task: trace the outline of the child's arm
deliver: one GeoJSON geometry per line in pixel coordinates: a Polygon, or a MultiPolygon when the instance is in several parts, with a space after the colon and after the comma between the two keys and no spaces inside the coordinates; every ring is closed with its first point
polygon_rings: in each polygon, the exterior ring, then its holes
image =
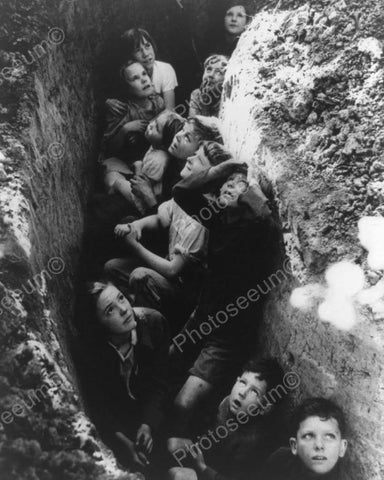
{"type": "Polygon", "coordinates": [[[144,120],[136,120],[125,123],[120,129],[110,140],[110,144],[114,149],[119,150],[123,147],[125,139],[126,134],[135,132],[144,133],[147,126],[148,122],[144,120]]]}
{"type": "Polygon", "coordinates": [[[142,173],[143,163],[142,161],[135,161],[133,165],[134,174],[136,175],[140,175],[142,173]]]}
{"type": "MultiPolygon", "coordinates": [[[[133,234],[131,234],[125,237],[125,242],[138,257],[145,262],[148,267],[156,271],[160,274],[169,279],[173,279],[180,275],[187,263],[186,258],[180,254],[176,254],[172,260],[165,259],[153,253],[138,242],[133,234]]],[[[157,216],[147,217],[148,218],[156,217],[157,216]]]]}

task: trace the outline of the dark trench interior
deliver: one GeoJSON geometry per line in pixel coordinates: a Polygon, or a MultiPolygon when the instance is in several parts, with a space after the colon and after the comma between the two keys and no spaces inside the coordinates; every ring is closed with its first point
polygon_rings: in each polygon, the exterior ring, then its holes
{"type": "MultiPolygon", "coordinates": [[[[119,68],[125,60],[122,46],[121,35],[125,30],[134,26],[148,30],[156,41],[158,49],[156,58],[162,61],[169,62],[176,70],[179,86],[176,91],[176,105],[181,107],[178,111],[187,112],[188,108],[186,103],[192,90],[200,86],[203,69],[203,62],[209,53],[209,45],[220,35],[225,6],[221,1],[209,2],[205,10],[200,28],[194,22],[199,20],[191,17],[187,10],[180,8],[177,2],[169,0],[163,3],[165,15],[160,22],[154,22],[153,18],[143,17],[136,3],[123,15],[128,21],[124,23],[124,29],[116,28],[109,42],[105,44],[96,64],[94,73],[96,97],[99,112],[97,129],[100,142],[104,126],[104,103],[107,98],[116,98],[124,101],[124,84],[119,75],[119,68]]],[[[99,342],[103,341],[102,334],[95,325],[86,291],[87,282],[103,279],[103,263],[111,258],[124,256],[126,250],[113,237],[112,233],[114,225],[131,212],[125,210],[124,202],[117,201],[118,209],[109,209],[110,198],[105,194],[100,166],[97,165],[86,213],[85,233],[77,278],[77,286],[80,293],[76,298],[74,323],[77,334],[72,342],[72,355],[77,373],[81,395],[86,411],[95,425],[102,439],[113,451],[121,465],[127,468],[131,467],[126,455],[126,451],[119,440],[103,434],[103,421],[109,406],[103,402],[103,396],[97,393],[103,390],[103,386],[93,368],[93,361],[97,357],[99,342]]],[[[175,464],[166,451],[166,440],[169,435],[172,400],[185,379],[182,375],[171,387],[167,404],[169,408],[165,415],[165,420],[156,438],[156,447],[152,456],[151,465],[144,471],[147,479],[166,478],[166,470],[175,464]]],[[[198,419],[194,425],[196,437],[206,431],[221,399],[230,392],[230,387],[224,384],[199,411],[198,419]]],[[[167,238],[165,233],[150,244],[155,247],[159,255],[165,256],[167,252],[167,238]]],[[[273,246],[276,262],[271,268],[283,262],[282,238],[280,237],[273,246]]],[[[278,219],[271,192],[267,181],[263,192],[268,196],[277,224],[278,219]]],[[[134,424],[136,412],[132,412],[132,421],[134,424]]],[[[256,337],[255,342],[255,355],[258,349],[256,337]]],[[[287,404],[283,408],[291,408],[287,404]]],[[[258,323],[262,323],[259,317],[258,323]]]]}

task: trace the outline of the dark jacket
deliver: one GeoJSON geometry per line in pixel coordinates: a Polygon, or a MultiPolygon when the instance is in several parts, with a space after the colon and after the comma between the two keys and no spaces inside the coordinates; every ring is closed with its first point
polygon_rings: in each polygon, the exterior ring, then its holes
{"type": "Polygon", "coordinates": [[[221,440],[207,453],[206,460],[208,467],[202,476],[202,480],[259,480],[263,465],[270,454],[280,445],[281,440],[279,436],[279,424],[278,419],[273,412],[268,414],[251,417],[247,423],[242,424],[233,416],[229,410],[229,397],[226,397],[220,405],[217,418],[216,428],[220,425],[227,425],[229,432],[227,437],[221,440]]]}
{"type": "Polygon", "coordinates": [[[318,475],[308,470],[298,456],[294,456],[289,448],[280,448],[269,458],[265,467],[262,480],[348,480],[343,465],[342,460],[339,460],[333,470],[327,474],[323,475],[318,475]]]}
{"type": "MultiPolygon", "coordinates": [[[[221,310],[225,310],[241,296],[245,296],[250,289],[255,289],[267,278],[271,268],[274,250],[273,245],[277,238],[277,228],[273,221],[266,197],[257,186],[253,186],[244,194],[239,197],[236,209],[232,209],[230,218],[225,208],[212,207],[204,195],[205,192],[215,191],[231,173],[226,170],[224,178],[212,180],[207,172],[183,180],[174,186],[174,199],[188,214],[197,219],[209,230],[208,267],[209,272],[203,289],[200,303],[195,316],[196,321],[205,321],[208,315],[214,315],[221,310]]],[[[242,310],[223,326],[215,330],[210,338],[214,338],[216,343],[236,342],[240,344],[239,337],[249,337],[248,326],[253,319],[262,301],[251,303],[249,308],[242,310]]],[[[263,290],[267,291],[264,284],[263,290]]]]}
{"type": "Polygon", "coordinates": [[[138,401],[132,400],[128,395],[125,380],[120,373],[120,359],[118,354],[106,340],[101,344],[97,356],[94,360],[94,380],[96,400],[100,411],[96,412],[98,418],[97,422],[100,430],[107,436],[114,436],[115,431],[121,431],[127,434],[134,432],[140,424],[144,423],[150,425],[152,429],[156,429],[162,417],[163,402],[167,393],[167,383],[169,336],[166,319],[157,311],[147,308],[134,308],[136,323],[137,343],[134,348],[135,362],[135,372],[130,383],[133,394],[138,401]]]}

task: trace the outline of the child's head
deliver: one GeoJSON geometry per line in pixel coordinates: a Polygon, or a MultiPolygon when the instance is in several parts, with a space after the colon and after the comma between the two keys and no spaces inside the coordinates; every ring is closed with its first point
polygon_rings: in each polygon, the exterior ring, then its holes
{"type": "Polygon", "coordinates": [[[126,50],[127,58],[141,63],[147,70],[153,68],[154,62],[156,58],[156,45],[150,34],[146,30],[139,28],[133,28],[122,34],[122,39],[124,43],[124,47],[126,50]]]}
{"type": "Polygon", "coordinates": [[[176,133],[182,128],[184,121],[181,116],[169,110],[164,110],[149,123],[145,133],[145,137],[152,146],[156,148],[161,148],[167,150],[171,144],[176,133]]]}
{"type": "Polygon", "coordinates": [[[246,27],[250,17],[248,8],[246,4],[238,0],[233,0],[228,3],[226,13],[224,19],[224,25],[226,33],[232,37],[237,37],[241,35],[244,31],[246,27]]]}
{"type": "Polygon", "coordinates": [[[298,456],[308,469],[315,474],[322,475],[331,471],[335,466],[340,458],[344,457],[347,447],[347,441],[345,437],[346,424],[343,412],[334,402],[323,398],[309,398],[296,408],[293,419],[293,425],[294,436],[290,438],[291,450],[293,454],[298,456]]]}
{"type": "Polygon", "coordinates": [[[220,202],[224,204],[227,208],[238,204],[238,200],[241,195],[247,192],[249,188],[249,184],[247,178],[247,171],[244,172],[238,172],[231,175],[227,179],[220,189],[220,202]]]}
{"type": "MultiPolygon", "coordinates": [[[[203,93],[208,94],[212,92],[215,88],[217,91],[213,93],[212,98],[210,103],[214,103],[220,99],[222,87],[229,60],[227,56],[214,54],[207,58],[204,64],[204,71],[202,80],[202,84],[200,88],[203,93]]],[[[204,103],[207,103],[207,99],[205,99],[204,103]]]]}
{"type": "Polygon", "coordinates": [[[197,117],[190,118],[186,121],[182,129],[176,134],[168,151],[175,157],[181,160],[185,160],[196,152],[202,141],[214,141],[222,144],[223,140],[217,124],[217,119],[213,120],[211,117],[195,116],[197,117]]]}
{"type": "Polygon", "coordinates": [[[145,68],[139,62],[135,61],[129,61],[120,69],[121,76],[126,83],[128,87],[128,91],[131,97],[139,99],[147,98],[154,93],[154,87],[150,78],[145,68]]]}
{"type": "Polygon", "coordinates": [[[132,307],[128,299],[110,282],[94,282],[89,285],[88,292],[92,300],[99,326],[103,329],[107,336],[114,337],[118,337],[127,335],[136,327],[136,323],[132,307]]]}
{"type": "Polygon", "coordinates": [[[193,156],[188,157],[186,164],[180,174],[181,178],[186,178],[206,170],[211,167],[232,159],[231,154],[220,144],[216,142],[210,142],[204,141],[193,156]]]}
{"type": "Polygon", "coordinates": [[[274,405],[270,403],[266,396],[268,392],[273,390],[279,385],[283,385],[284,373],[275,359],[261,359],[259,360],[251,360],[244,366],[242,374],[237,379],[232,389],[229,399],[229,407],[232,414],[236,415],[241,411],[249,415],[264,414],[270,412],[274,405]],[[262,400],[267,400],[267,405],[263,405],[262,400]]]}

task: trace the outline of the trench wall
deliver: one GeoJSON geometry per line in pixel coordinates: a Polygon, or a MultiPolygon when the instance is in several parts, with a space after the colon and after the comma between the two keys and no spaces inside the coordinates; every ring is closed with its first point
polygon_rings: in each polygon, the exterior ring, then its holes
{"type": "Polygon", "coordinates": [[[284,240],[284,252],[290,264],[290,268],[276,267],[276,276],[267,280],[270,292],[259,345],[262,351],[276,355],[288,369],[298,373],[301,385],[293,391],[297,400],[310,396],[324,396],[332,398],[344,408],[350,425],[349,465],[351,478],[358,480],[377,480],[383,477],[383,432],[381,419],[383,412],[383,334],[382,329],[383,307],[355,304],[359,321],[352,329],[340,329],[319,319],[315,307],[305,312],[292,307],[289,301],[293,288],[311,283],[325,284],[324,275],[327,266],[341,260],[348,260],[361,266],[365,273],[365,288],[378,284],[383,272],[370,269],[366,261],[366,253],[360,245],[357,236],[357,220],[366,215],[382,216],[383,161],[382,144],[384,138],[382,101],[383,87],[383,33],[380,27],[384,12],[381,2],[313,2],[283,2],[279,10],[267,9],[256,16],[248,31],[242,36],[227,73],[222,112],[226,140],[237,158],[248,163],[253,177],[261,182],[274,200],[275,209],[280,219],[284,240]]]}

